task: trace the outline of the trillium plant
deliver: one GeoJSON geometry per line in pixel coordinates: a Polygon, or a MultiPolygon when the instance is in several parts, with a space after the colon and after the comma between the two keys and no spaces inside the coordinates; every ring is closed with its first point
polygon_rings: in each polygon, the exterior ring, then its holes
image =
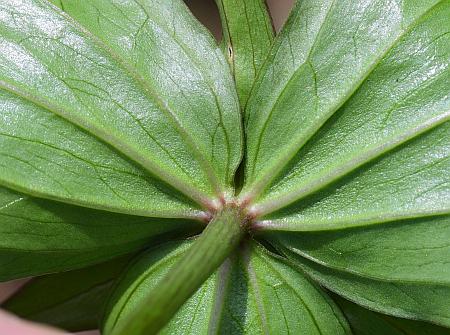
{"type": "Polygon", "coordinates": [[[180,0],[0,0],[0,281],[36,277],[1,306],[24,318],[74,331],[98,328],[106,335],[177,334],[427,334],[450,334],[450,300],[450,0],[298,0],[281,32],[275,36],[264,0],[217,0],[224,34],[219,44],[180,0]]]}

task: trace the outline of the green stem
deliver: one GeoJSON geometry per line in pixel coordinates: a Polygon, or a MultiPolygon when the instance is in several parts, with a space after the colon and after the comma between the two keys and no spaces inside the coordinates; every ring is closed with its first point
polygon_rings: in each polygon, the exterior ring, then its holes
{"type": "Polygon", "coordinates": [[[238,245],[244,234],[244,218],[239,209],[232,207],[224,209],[217,214],[200,236],[168,273],[148,295],[141,305],[135,310],[125,322],[113,331],[113,335],[142,335],[157,334],[173,316],[178,310],[223,262],[238,245]]]}

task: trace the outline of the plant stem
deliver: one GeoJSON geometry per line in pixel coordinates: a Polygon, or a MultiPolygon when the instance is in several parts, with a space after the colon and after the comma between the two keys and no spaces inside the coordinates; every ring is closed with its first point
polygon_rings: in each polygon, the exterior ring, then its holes
{"type": "Polygon", "coordinates": [[[194,243],[168,273],[148,295],[141,305],[135,310],[125,322],[113,331],[113,335],[146,335],[158,333],[178,310],[223,262],[238,245],[244,234],[244,217],[237,207],[226,207],[217,214],[194,243]]]}

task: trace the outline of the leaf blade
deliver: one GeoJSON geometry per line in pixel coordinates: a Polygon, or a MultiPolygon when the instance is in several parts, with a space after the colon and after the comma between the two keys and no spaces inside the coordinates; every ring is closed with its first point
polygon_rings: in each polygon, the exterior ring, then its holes
{"type": "Polygon", "coordinates": [[[295,156],[267,192],[271,202],[268,206],[272,210],[279,208],[293,201],[304,197],[340,178],[365,163],[390,152],[395,148],[448,120],[450,116],[450,104],[446,91],[450,78],[448,74],[448,66],[450,59],[450,51],[448,47],[448,32],[450,28],[447,18],[450,8],[443,3],[434,7],[416,21],[381,61],[366,80],[353,95],[295,156]]]}
{"type": "Polygon", "coordinates": [[[355,335],[375,335],[380,333],[380,330],[383,334],[390,335],[413,334],[420,335],[442,335],[449,334],[449,330],[436,326],[422,322],[408,320],[390,317],[372,312],[342,299],[335,299],[345,314],[351,325],[355,335]]]}
{"type": "Polygon", "coordinates": [[[447,261],[450,250],[450,216],[439,217],[399,222],[368,228],[351,229],[333,232],[298,234],[282,234],[274,238],[286,248],[321,265],[362,276],[380,280],[384,280],[408,282],[421,282],[435,284],[450,284],[450,267],[447,261]]]}
{"type": "Polygon", "coordinates": [[[272,43],[274,37],[274,33],[270,17],[264,1],[260,0],[247,0],[243,1],[225,0],[216,0],[217,5],[221,16],[224,40],[222,42],[223,51],[229,62],[233,73],[240,102],[241,108],[244,108],[248,99],[252,87],[262,65],[265,60],[272,43]]]}
{"type": "Polygon", "coordinates": [[[120,322],[137,307],[143,299],[142,295],[133,293],[141,291],[148,291],[155,287],[158,281],[166,276],[169,270],[169,266],[175,264],[177,260],[181,258],[182,254],[187,251],[191,243],[187,242],[173,242],[168,243],[157,249],[148,252],[138,259],[131,265],[129,270],[123,275],[111,296],[106,309],[105,319],[103,321],[102,331],[106,334],[112,334],[120,322]]]}
{"type": "Polygon", "coordinates": [[[339,310],[320,288],[313,285],[304,277],[282,261],[270,256],[261,248],[254,245],[248,266],[248,277],[250,289],[256,294],[261,294],[265,310],[271,318],[266,320],[269,333],[273,333],[283,329],[288,332],[297,333],[322,334],[322,333],[345,334],[351,333],[345,320],[339,310]],[[259,283],[256,287],[251,282],[258,279],[259,283]],[[276,317],[283,313],[286,320],[276,317]],[[284,307],[275,306],[277,302],[282,305],[288,303],[284,307]],[[280,279],[283,284],[280,285],[280,279]]]}
{"type": "MultiPolygon", "coordinates": [[[[310,334],[330,333],[337,334],[349,334],[349,329],[344,318],[333,302],[299,273],[289,267],[278,259],[272,257],[261,250],[255,251],[259,247],[252,243],[251,250],[237,253],[226,262],[219,271],[212,275],[196,293],[185,303],[166,327],[162,329],[162,334],[182,333],[186,334],[209,333],[213,334],[230,333],[261,334],[288,329],[294,333],[303,332],[310,334]],[[289,277],[289,285],[278,285],[279,295],[292,295],[292,289],[310,304],[306,308],[298,298],[277,300],[274,287],[264,282],[280,281],[280,273],[289,277]],[[255,288],[254,278],[257,278],[259,289],[255,288]],[[275,270],[266,266],[269,261],[275,270]],[[317,324],[311,319],[317,317],[317,324]],[[265,306],[260,307],[258,300],[265,306]],[[260,294],[265,298],[261,301],[260,294]],[[264,309],[264,316],[260,315],[264,309]],[[275,302],[269,300],[274,298],[275,302]]],[[[126,275],[133,283],[130,288],[123,284],[120,291],[125,292],[120,299],[125,314],[137,306],[136,301],[142,299],[142,293],[129,297],[134,292],[149,291],[155,284],[155,279],[145,275],[155,271],[153,277],[163,278],[164,274],[159,274],[168,271],[158,267],[151,255],[147,253],[147,261],[142,260],[139,270],[133,275],[126,275]]],[[[186,247],[182,246],[172,250],[166,258],[157,257],[158,261],[173,264],[170,254],[181,256],[186,247]]],[[[111,331],[113,324],[111,320],[117,316],[120,308],[114,308],[106,322],[106,331],[111,331]]],[[[160,249],[153,253],[160,255],[160,249]]]]}
{"type": "Polygon", "coordinates": [[[159,96],[169,110],[173,110],[181,126],[186,129],[186,140],[207,173],[217,192],[228,191],[224,186],[229,187],[233,173],[241,157],[240,138],[240,123],[234,86],[225,61],[209,32],[192,15],[182,1],[154,1],[150,4],[146,1],[136,0],[126,3],[111,4],[98,0],[80,4],[74,1],[53,1],[73,18],[110,47],[124,60],[135,67],[136,74],[147,86],[156,81],[158,85],[151,85],[151,91],[159,96]],[[212,128],[224,134],[213,137],[212,128]],[[191,37],[195,35],[195,46],[191,37]],[[131,48],[127,47],[126,43],[132,44],[131,48]]]}
{"type": "MultiPolygon", "coordinates": [[[[450,170],[450,150],[449,142],[450,122],[447,121],[387,155],[381,157],[327,188],[305,199],[274,213],[267,219],[267,229],[296,230],[330,230],[372,225],[412,218],[430,217],[436,215],[445,215],[449,213],[449,187],[447,175],[450,170]]],[[[266,225],[264,219],[260,225],[266,225]]]]}
{"type": "Polygon", "coordinates": [[[32,195],[98,209],[137,215],[171,217],[194,217],[200,213],[191,202],[146,173],[97,139],[48,111],[13,94],[0,90],[0,103],[1,109],[0,130],[0,184],[32,195]]]}
{"type": "Polygon", "coordinates": [[[129,261],[129,255],[115,260],[79,270],[34,278],[2,304],[2,308],[19,316],[35,322],[44,323],[73,332],[96,329],[102,315],[104,305],[112,289],[115,280],[129,261]]]}
{"type": "MultiPolygon", "coordinates": [[[[163,180],[204,205],[209,205],[207,198],[213,193],[207,172],[183,134],[200,125],[194,118],[190,124],[185,123],[179,128],[179,115],[168,111],[167,101],[149,94],[136,78],[130,68],[122,63],[122,59],[106,44],[73,20],[46,1],[32,0],[23,0],[20,7],[8,2],[2,6],[0,28],[2,32],[1,67],[0,79],[7,84],[2,88],[11,88],[23,97],[39,101],[54,112],[98,136],[163,180]],[[14,24],[16,17],[20,17],[21,25],[14,24]],[[38,87],[32,84],[36,81],[43,83],[38,87]],[[26,60],[27,70],[21,67],[26,60]]],[[[237,108],[231,104],[225,116],[229,126],[233,124],[233,141],[237,141],[236,150],[240,150],[240,138],[237,108]]],[[[224,97],[233,100],[236,92],[224,89],[224,97]]],[[[190,17],[185,8],[179,6],[179,14],[186,19],[190,17]]],[[[223,138],[217,138],[220,153],[224,151],[223,138]]],[[[220,59],[216,58],[216,68],[221,69],[220,59]]],[[[213,47],[205,42],[203,45],[206,50],[213,47]]],[[[240,158],[234,153],[232,158],[236,161],[240,158]]],[[[188,26],[196,23],[192,19],[188,26]]],[[[198,134],[206,134],[204,129],[198,134]]]]}
{"type": "Polygon", "coordinates": [[[297,5],[293,12],[285,30],[274,48],[272,58],[290,57],[293,63],[279,61],[267,68],[249,107],[246,124],[247,129],[255,129],[248,138],[247,184],[242,198],[254,200],[281,170],[293,156],[324,123],[333,114],[350,98],[384,58],[389,51],[416,22],[446,9],[446,4],[430,1],[418,7],[406,3],[404,9],[400,2],[381,3],[370,1],[356,4],[329,1],[323,4],[316,4],[307,1],[297,5]],[[358,36],[358,48],[359,56],[355,57],[353,47],[346,45],[357,32],[358,36]],[[294,53],[290,47],[289,39],[296,40],[294,53]],[[272,116],[268,116],[272,106],[277,113],[272,116]],[[258,144],[258,137],[265,141],[263,145],[258,144]],[[279,79],[274,80],[274,73],[279,74],[279,79]],[[302,124],[302,131],[298,131],[298,124],[302,124]],[[338,82],[337,78],[345,78],[338,82]]]}
{"type": "Polygon", "coordinates": [[[325,267],[308,260],[284,249],[283,252],[292,262],[306,273],[312,278],[328,289],[345,298],[371,310],[403,318],[426,321],[431,322],[446,327],[450,327],[450,315],[448,311],[448,302],[450,295],[450,290],[448,285],[431,285],[419,283],[408,283],[384,281],[380,281],[325,267]],[[429,304],[431,299],[434,304],[429,304]]]}
{"type": "Polygon", "coordinates": [[[167,219],[153,219],[142,217],[136,217],[93,210],[25,196],[0,187],[0,215],[1,219],[0,230],[0,282],[29,276],[33,276],[74,269],[104,261],[142,248],[150,243],[153,243],[166,234],[170,235],[185,234],[200,229],[194,221],[180,221],[173,223],[167,219]]]}

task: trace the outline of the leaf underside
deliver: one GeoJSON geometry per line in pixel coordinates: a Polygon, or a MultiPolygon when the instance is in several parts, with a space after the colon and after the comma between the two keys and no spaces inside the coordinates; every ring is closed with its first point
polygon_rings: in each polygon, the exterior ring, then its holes
{"type": "Polygon", "coordinates": [[[17,293],[3,303],[2,308],[14,313],[23,318],[37,322],[46,323],[73,332],[94,329],[98,328],[103,313],[103,309],[113,288],[115,281],[132,257],[128,255],[108,262],[77,270],[34,278],[29,282],[17,293]]]}
{"type": "MultiPolygon", "coordinates": [[[[101,319],[104,334],[116,335],[122,324],[129,324],[148,294],[159,288],[195,243],[189,238],[200,232],[224,204],[244,207],[247,234],[240,245],[185,303],[160,333],[165,334],[447,334],[450,327],[450,93],[450,0],[297,1],[281,33],[275,36],[264,0],[216,0],[225,34],[219,44],[180,0],[83,1],[79,0],[4,0],[0,2],[0,281],[40,275],[6,303],[5,307],[24,317],[76,331],[95,327],[101,319]]],[[[207,271],[200,265],[192,271],[207,271]]]]}
{"type": "Polygon", "coordinates": [[[336,298],[337,303],[342,309],[351,326],[352,330],[355,335],[375,335],[379,334],[390,335],[402,335],[406,334],[425,335],[448,335],[450,331],[447,329],[425,323],[396,318],[389,317],[369,311],[342,299],[336,298]]]}
{"type": "MultiPolygon", "coordinates": [[[[285,263],[269,255],[257,245],[251,244],[248,249],[242,250],[225,262],[221,268],[206,281],[178,312],[172,320],[160,333],[165,334],[203,334],[210,333],[233,334],[262,334],[291,332],[297,334],[350,334],[346,321],[331,299],[319,288],[312,284],[298,272],[292,269],[285,263]]],[[[120,281],[114,294],[104,329],[104,334],[110,334],[113,328],[118,326],[143,298],[143,292],[148,291],[163,279],[169,264],[173,264],[189,248],[189,243],[167,245],[166,250],[162,248],[142,256],[120,281]]]]}

